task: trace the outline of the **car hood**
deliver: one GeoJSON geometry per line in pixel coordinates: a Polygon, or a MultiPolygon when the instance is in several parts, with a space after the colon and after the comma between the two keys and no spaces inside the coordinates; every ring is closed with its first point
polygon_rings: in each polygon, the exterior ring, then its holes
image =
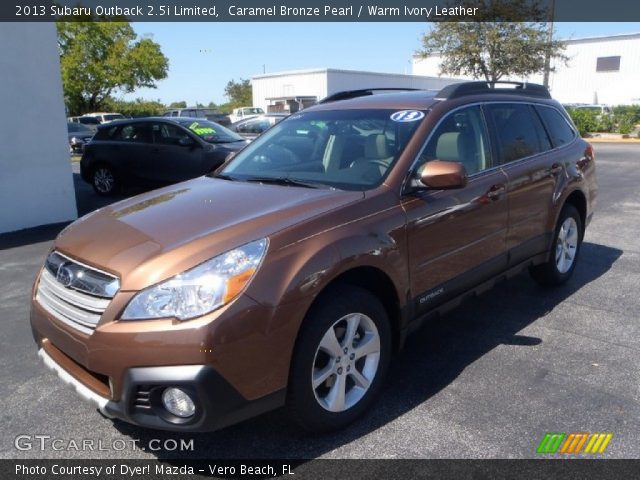
{"type": "Polygon", "coordinates": [[[193,180],[150,192],[100,209],[69,225],[56,240],[54,248],[80,261],[120,276],[122,290],[138,290],[181,272],[219,254],[254,240],[265,237],[289,227],[363,198],[363,193],[333,190],[259,184],[200,177],[193,180]]]}

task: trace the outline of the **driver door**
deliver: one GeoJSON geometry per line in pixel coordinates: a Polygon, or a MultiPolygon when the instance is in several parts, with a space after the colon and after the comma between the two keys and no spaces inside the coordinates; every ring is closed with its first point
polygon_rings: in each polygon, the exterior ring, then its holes
{"type": "Polygon", "coordinates": [[[506,194],[507,176],[498,168],[494,168],[485,121],[480,106],[462,107],[444,117],[421,152],[417,164],[417,172],[427,162],[437,159],[441,160],[461,162],[469,174],[467,186],[459,189],[449,190],[419,189],[404,197],[402,202],[407,218],[407,229],[410,283],[417,313],[423,312],[457,295],[489,278],[507,267],[506,239],[508,218],[506,194]]]}

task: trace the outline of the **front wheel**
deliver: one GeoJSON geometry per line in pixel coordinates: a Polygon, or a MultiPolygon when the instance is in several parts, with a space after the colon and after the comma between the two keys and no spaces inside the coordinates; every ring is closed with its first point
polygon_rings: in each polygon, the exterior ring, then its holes
{"type": "Polygon", "coordinates": [[[559,285],[565,282],[571,277],[576,265],[583,235],[583,227],[581,217],[577,210],[573,205],[567,204],[563,208],[559,217],[554,234],[554,239],[549,254],[549,258],[547,262],[541,265],[530,268],[530,274],[540,285],[553,286],[559,285]]]}
{"type": "Polygon", "coordinates": [[[306,317],[297,342],[292,362],[287,401],[294,418],[303,428],[312,431],[328,431],[341,428],[352,422],[367,409],[380,389],[389,366],[391,351],[391,332],[387,313],[378,299],[367,291],[357,287],[343,286],[324,295],[306,317]]]}

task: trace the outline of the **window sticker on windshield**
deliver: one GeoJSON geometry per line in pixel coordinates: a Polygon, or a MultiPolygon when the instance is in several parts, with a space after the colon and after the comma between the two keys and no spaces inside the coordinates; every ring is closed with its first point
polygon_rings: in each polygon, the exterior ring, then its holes
{"type": "Polygon", "coordinates": [[[195,122],[193,122],[190,126],[189,124],[189,129],[196,133],[196,134],[201,136],[206,135],[212,135],[216,133],[214,128],[208,127],[201,127],[199,123],[195,122]]]}
{"type": "Polygon", "coordinates": [[[390,118],[396,122],[410,122],[417,121],[421,119],[425,116],[424,112],[420,111],[412,110],[406,110],[402,111],[399,111],[392,114],[390,118]]]}

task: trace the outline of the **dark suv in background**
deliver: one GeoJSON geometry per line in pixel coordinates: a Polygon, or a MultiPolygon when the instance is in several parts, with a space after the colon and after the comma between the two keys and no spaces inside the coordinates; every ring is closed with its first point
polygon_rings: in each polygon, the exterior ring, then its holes
{"type": "MultiPolygon", "coordinates": [[[[421,91],[378,94],[371,90],[342,93],[275,124],[214,173],[107,206],[70,225],[58,236],[34,285],[31,322],[41,358],[84,397],[96,403],[104,414],[143,426],[176,430],[212,430],[286,404],[297,423],[310,430],[329,430],[345,426],[365,411],[381,388],[393,351],[401,348],[407,335],[425,321],[458,305],[463,299],[485,291],[499,281],[526,269],[543,285],[558,285],[568,280],[576,266],[585,229],[592,217],[597,192],[593,148],[578,135],[565,111],[541,85],[516,84],[514,88],[480,82],[454,84],[435,94],[421,91]]],[[[129,145],[131,133],[163,137],[162,126],[183,127],[179,124],[151,121],[110,125],[88,149],[129,145]]],[[[174,151],[188,150],[196,142],[205,153],[204,139],[170,134],[174,151]]]]}
{"type": "Polygon", "coordinates": [[[85,145],[80,167],[82,179],[93,186],[96,192],[102,195],[113,195],[122,185],[160,185],[178,182],[199,176],[212,171],[219,167],[231,153],[236,152],[247,144],[244,138],[220,125],[202,118],[178,117],[174,118],[146,118],[111,122],[100,127],[90,143],[85,145]]]}

